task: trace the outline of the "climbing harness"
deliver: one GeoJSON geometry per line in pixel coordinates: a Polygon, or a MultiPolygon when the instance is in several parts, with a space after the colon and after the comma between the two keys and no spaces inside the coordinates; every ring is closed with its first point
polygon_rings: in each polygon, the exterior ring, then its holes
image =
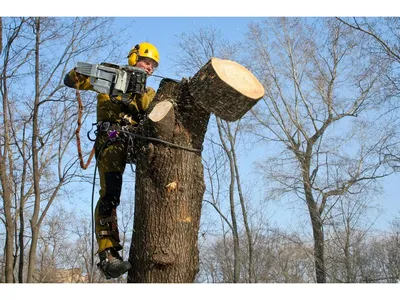
{"type": "Polygon", "coordinates": [[[107,224],[109,228],[109,230],[101,230],[96,233],[97,238],[101,238],[107,236],[111,236],[118,242],[120,242],[118,228],[117,221],[116,212],[115,210],[111,213],[115,215],[110,216],[99,220],[101,225],[103,226],[107,224]]]}

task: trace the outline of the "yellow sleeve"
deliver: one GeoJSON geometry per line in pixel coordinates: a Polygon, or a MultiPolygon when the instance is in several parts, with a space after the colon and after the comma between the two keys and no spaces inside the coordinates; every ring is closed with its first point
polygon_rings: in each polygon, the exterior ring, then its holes
{"type": "Polygon", "coordinates": [[[93,90],[93,86],[90,82],[90,78],[88,76],[80,74],[75,72],[75,69],[73,69],[69,72],[68,72],[64,78],[64,84],[68,87],[73,88],[77,88],[80,90],[93,90]]]}
{"type": "Polygon", "coordinates": [[[154,89],[150,87],[147,87],[147,92],[141,96],[135,96],[136,100],[137,107],[140,112],[143,112],[147,110],[150,105],[150,104],[154,98],[156,93],[154,89]]]}

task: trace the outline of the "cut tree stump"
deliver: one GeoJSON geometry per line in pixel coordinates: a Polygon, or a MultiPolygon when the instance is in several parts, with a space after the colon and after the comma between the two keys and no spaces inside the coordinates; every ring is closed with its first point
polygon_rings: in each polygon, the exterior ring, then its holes
{"type": "Polygon", "coordinates": [[[128,282],[145,283],[189,283],[194,281],[198,270],[199,255],[197,244],[202,202],[205,189],[201,150],[209,119],[210,114],[201,107],[196,105],[187,91],[187,83],[180,84],[174,81],[163,80],[152,103],[148,117],[139,129],[141,135],[152,138],[152,140],[137,139],[135,144],[137,151],[134,221],[134,227],[130,252],[130,260],[132,267],[128,274],[128,282]],[[160,139],[164,141],[184,148],[172,147],[168,144],[153,140],[160,139]]]}
{"type": "Polygon", "coordinates": [[[213,58],[190,80],[185,79],[180,82],[165,79],[161,81],[158,91],[148,110],[148,116],[138,128],[138,134],[151,139],[135,139],[136,169],[134,223],[129,260],[133,266],[128,275],[128,282],[145,283],[189,283],[194,281],[199,270],[198,236],[203,199],[205,190],[204,173],[202,162],[202,148],[211,113],[227,121],[234,121],[240,118],[264,96],[264,89],[258,81],[247,69],[232,61],[213,58]]]}
{"type": "Polygon", "coordinates": [[[265,92],[263,86],[251,72],[243,66],[231,60],[224,60],[217,58],[211,58],[208,63],[201,68],[189,81],[189,89],[192,96],[198,104],[202,106],[207,111],[214,114],[224,120],[229,121],[235,121],[239,119],[248,111],[264,96],[265,92]]]}

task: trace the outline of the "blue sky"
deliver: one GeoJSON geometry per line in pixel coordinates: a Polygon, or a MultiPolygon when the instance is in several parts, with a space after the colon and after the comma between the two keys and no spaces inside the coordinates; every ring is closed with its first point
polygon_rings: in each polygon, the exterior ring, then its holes
{"type": "MultiPolygon", "coordinates": [[[[144,41],[152,42],[158,49],[160,53],[160,65],[155,74],[167,77],[176,78],[175,73],[176,69],[170,58],[174,55],[179,55],[179,50],[175,46],[178,34],[194,32],[201,27],[209,26],[219,29],[223,37],[231,41],[235,41],[244,40],[244,36],[247,30],[247,25],[253,21],[259,21],[263,18],[255,17],[120,17],[115,20],[116,26],[129,29],[126,34],[121,36],[121,40],[123,40],[122,51],[128,53],[131,48],[137,43],[144,41]]],[[[385,193],[379,200],[384,212],[377,221],[374,228],[379,229],[385,229],[388,225],[388,220],[392,220],[395,215],[399,213],[400,209],[400,201],[398,201],[398,184],[400,181],[400,176],[398,175],[383,180],[385,193]]],[[[297,211],[289,209],[289,205],[282,203],[271,204],[271,211],[277,211],[271,221],[276,221],[282,226],[286,222],[296,219],[293,214],[297,211]]],[[[251,159],[243,159],[243,166],[244,178],[250,178],[255,175],[251,165],[257,158],[265,156],[266,147],[256,147],[249,156],[251,159]]],[[[153,81],[149,78],[148,85],[156,88],[158,87],[159,79],[153,77],[153,81]]],[[[123,181],[126,182],[131,178],[129,174],[130,170],[128,169],[123,181]]],[[[126,58],[121,56],[121,61],[115,63],[126,64],[126,58]]],[[[85,197],[90,200],[90,195],[85,197]]],[[[95,198],[97,201],[97,190],[95,198]]],[[[93,171],[87,171],[89,174],[93,171]]]]}
{"type": "MultiPolygon", "coordinates": [[[[182,33],[195,32],[198,28],[209,26],[220,29],[223,37],[232,41],[243,40],[248,24],[253,21],[258,21],[263,18],[251,16],[264,15],[286,15],[278,12],[286,11],[283,5],[271,10],[266,8],[261,9],[252,1],[245,1],[246,5],[239,14],[236,5],[239,1],[230,1],[231,5],[227,12],[215,3],[208,1],[202,1],[201,7],[188,1],[167,1],[159,3],[153,2],[139,11],[137,3],[124,6],[135,6],[137,10],[121,10],[125,3],[118,2],[119,13],[115,13],[117,7],[111,7],[108,15],[121,15],[116,21],[116,25],[121,28],[129,28],[129,37],[121,36],[121,40],[126,40],[122,46],[126,54],[137,43],[148,41],[156,45],[160,53],[160,66],[155,74],[175,78],[174,64],[170,58],[180,52],[175,46],[177,40],[176,36],[182,33]],[[214,11],[216,16],[222,15],[223,17],[206,16],[210,11],[214,11]],[[146,15],[160,15],[163,17],[146,17],[146,15]],[[174,8],[175,3],[181,10],[174,8]],[[140,17],[130,17],[136,14],[140,17]],[[165,3],[170,3],[167,8],[165,3]],[[176,15],[180,17],[170,17],[176,15]]],[[[392,218],[400,209],[400,203],[398,195],[398,185],[400,181],[400,175],[387,178],[384,186],[386,195],[382,197],[381,203],[386,211],[377,222],[377,227],[384,229],[387,225],[387,220],[392,218]]],[[[100,5],[95,8],[89,8],[87,2],[74,5],[76,1],[68,1],[68,9],[61,11],[45,11],[44,15],[57,15],[61,13],[68,16],[81,15],[85,12],[89,15],[104,15],[104,6],[100,5]]],[[[309,11],[299,7],[296,13],[292,13],[296,5],[291,5],[287,15],[317,15],[315,8],[309,11]]],[[[12,7],[10,11],[7,6],[4,15],[34,15],[40,5],[36,5],[30,13],[19,13],[17,8],[12,7]]],[[[251,173],[251,162],[245,164],[245,172],[251,173]]],[[[153,82],[149,81],[149,85],[157,88],[159,79],[153,82]]],[[[361,14],[368,5],[363,1],[364,5],[357,15],[361,14]]],[[[257,150],[252,157],[263,156],[257,150]]],[[[27,6],[21,5],[25,8],[21,12],[30,7],[31,2],[27,2],[27,6]]],[[[126,58],[122,57],[120,63],[126,63],[126,58]]],[[[379,15],[380,12],[378,8],[373,15],[379,15]]],[[[322,15],[331,15],[325,11],[322,15]]],[[[281,5],[288,3],[284,0],[281,5]]],[[[309,1],[302,1],[303,5],[309,1]]],[[[36,13],[42,16],[43,13],[36,13]]],[[[349,7],[351,12],[353,7],[349,7]]],[[[85,198],[90,199],[90,195],[85,198]]]]}
{"type": "Polygon", "coordinates": [[[160,55],[160,65],[158,69],[155,73],[156,74],[168,77],[174,77],[175,71],[170,57],[179,55],[179,50],[175,46],[177,40],[176,36],[185,33],[195,32],[199,28],[209,27],[218,28],[224,38],[234,41],[242,40],[247,29],[247,25],[251,22],[257,20],[261,20],[261,18],[240,17],[222,17],[218,18],[208,17],[123,17],[116,19],[116,24],[122,28],[131,27],[130,34],[132,38],[126,40],[126,53],[136,44],[143,41],[147,41],[154,44],[158,48],[160,55]]]}
{"type": "MultiPolygon", "coordinates": [[[[173,55],[179,54],[179,50],[175,46],[177,40],[176,36],[182,33],[187,33],[194,32],[199,28],[207,26],[218,28],[221,32],[223,37],[232,41],[244,40],[244,36],[247,30],[247,25],[252,22],[262,20],[262,18],[256,17],[151,17],[125,18],[115,20],[118,25],[123,27],[129,24],[133,26],[131,35],[134,37],[134,41],[127,40],[126,45],[127,51],[138,41],[148,41],[155,44],[159,50],[161,59],[159,69],[154,73],[168,77],[174,77],[175,72],[174,65],[170,58],[173,55]]],[[[394,216],[400,212],[400,203],[398,195],[398,184],[400,181],[400,175],[394,175],[389,178],[383,180],[385,193],[379,200],[384,212],[377,221],[374,227],[378,229],[385,229],[388,225],[388,220],[392,220],[394,216]]],[[[246,178],[253,176],[252,161],[265,156],[265,147],[256,149],[248,155],[253,159],[244,159],[243,170],[246,178]]],[[[290,210],[283,212],[285,206],[280,203],[276,207],[280,212],[275,215],[274,219],[282,221],[282,217],[287,220],[292,219],[288,214],[290,210]]],[[[157,85],[157,82],[151,85],[157,85]]]]}
{"type": "Polygon", "coordinates": [[[363,16],[367,15],[382,16],[393,16],[393,0],[387,0],[376,1],[368,0],[338,0],[334,1],[304,0],[300,1],[292,0],[269,1],[249,0],[244,1],[240,0],[206,0],[198,1],[176,0],[155,0],[147,2],[137,2],[122,0],[115,3],[102,1],[88,1],[72,0],[51,6],[47,0],[22,0],[2,3],[2,11],[0,14],[4,16],[8,15],[13,16],[30,15],[77,16],[168,16],[280,16],[363,16]]]}

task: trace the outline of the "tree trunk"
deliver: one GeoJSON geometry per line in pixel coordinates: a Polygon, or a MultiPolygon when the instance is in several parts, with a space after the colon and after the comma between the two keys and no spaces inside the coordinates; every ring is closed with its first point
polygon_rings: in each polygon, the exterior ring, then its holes
{"type": "Polygon", "coordinates": [[[315,216],[312,216],[312,223],[314,242],[314,255],[316,275],[317,283],[326,283],[326,273],[324,257],[324,237],[323,230],[322,221],[319,215],[315,216]]]}
{"type": "MultiPolygon", "coordinates": [[[[203,196],[205,188],[200,152],[193,152],[168,146],[161,143],[149,143],[145,140],[136,141],[141,150],[137,155],[136,178],[134,226],[130,256],[133,268],[129,273],[128,282],[193,282],[198,271],[198,257],[197,240],[203,196]]],[[[158,109],[167,108],[165,125],[161,131],[164,141],[196,149],[201,149],[210,114],[192,103],[193,107],[188,108],[187,104],[194,101],[188,98],[179,97],[180,91],[185,89],[185,85],[181,86],[177,83],[171,81],[162,83],[154,101],[158,109]],[[170,99],[176,103],[175,107],[161,103],[166,99],[170,99]]],[[[143,129],[146,136],[156,133],[154,124],[164,120],[158,120],[154,117],[163,114],[153,112],[148,116],[153,119],[145,124],[143,129]]]]}
{"type": "Polygon", "coordinates": [[[2,17],[0,17],[0,53],[1,53],[3,48],[2,39],[3,39],[2,34],[3,30],[2,29],[2,17]]]}
{"type": "Polygon", "coordinates": [[[310,193],[309,189],[305,187],[306,195],[306,200],[312,225],[313,234],[314,242],[314,257],[316,277],[317,283],[326,283],[326,273],[324,257],[324,242],[323,223],[316,204],[310,193]]]}
{"type": "MultiPolygon", "coordinates": [[[[5,256],[5,283],[12,283],[14,278],[13,273],[13,255],[14,249],[13,245],[14,235],[14,225],[12,211],[12,173],[8,172],[12,162],[9,160],[10,148],[10,124],[8,106],[8,94],[7,71],[7,63],[5,63],[2,72],[2,81],[1,85],[3,86],[2,93],[2,103],[3,107],[2,112],[3,123],[2,125],[4,132],[2,132],[3,137],[3,144],[0,150],[0,179],[2,191],[3,205],[5,223],[4,223],[6,232],[4,258],[5,256]]],[[[7,62],[9,54],[7,50],[5,54],[6,57],[4,61],[7,62]]]]}
{"type": "MultiPolygon", "coordinates": [[[[323,210],[319,208],[317,203],[314,198],[310,176],[311,156],[313,143],[309,142],[304,156],[300,156],[299,159],[301,161],[303,184],[305,194],[305,198],[307,205],[310,217],[312,227],[314,243],[314,258],[316,279],[317,283],[326,283],[326,270],[324,256],[324,245],[325,241],[324,239],[323,224],[321,216],[322,211],[323,210]]],[[[316,141],[318,137],[314,135],[312,140],[316,141]]]]}
{"type": "Polygon", "coordinates": [[[35,32],[36,36],[35,53],[35,94],[33,116],[32,153],[33,170],[34,192],[35,197],[34,206],[34,210],[30,221],[32,237],[29,255],[27,278],[27,283],[32,283],[36,264],[36,253],[39,230],[38,218],[39,218],[41,196],[40,193],[40,179],[39,162],[37,142],[39,135],[39,99],[40,95],[39,76],[39,64],[40,26],[41,18],[35,18],[35,32]]]}
{"type": "Polygon", "coordinates": [[[227,125],[228,138],[230,145],[233,164],[235,171],[235,177],[237,186],[237,190],[242,212],[243,220],[244,225],[247,238],[248,246],[248,283],[252,283],[255,278],[253,278],[254,271],[253,256],[253,240],[252,233],[248,219],[248,215],[247,210],[245,203],[245,198],[243,194],[241,182],[239,172],[238,160],[236,156],[235,139],[231,133],[229,122],[227,125]]]}
{"type": "Polygon", "coordinates": [[[4,133],[4,144],[2,154],[0,151],[0,177],[2,190],[3,206],[5,219],[5,223],[4,223],[6,231],[5,246],[5,283],[11,283],[14,281],[13,268],[14,236],[14,224],[12,214],[12,189],[9,175],[7,175],[7,161],[9,152],[9,148],[10,142],[8,133],[9,129],[8,121],[7,114],[8,116],[6,98],[3,99],[3,104],[4,133]]]}
{"type": "MultiPolygon", "coordinates": [[[[240,254],[239,231],[238,227],[237,220],[235,205],[235,174],[235,170],[236,162],[238,162],[234,160],[233,152],[232,137],[229,130],[227,134],[227,137],[230,142],[230,147],[225,143],[222,131],[223,127],[219,118],[217,118],[217,126],[222,146],[229,160],[230,179],[229,190],[229,197],[230,209],[232,225],[231,227],[233,239],[233,278],[232,282],[237,284],[240,280],[240,254]]],[[[228,129],[230,124],[227,124],[228,129]]]]}
{"type": "MultiPolygon", "coordinates": [[[[23,278],[24,262],[25,253],[24,236],[25,231],[24,206],[24,200],[22,199],[23,195],[21,192],[20,214],[19,215],[20,230],[19,233],[19,243],[20,247],[19,256],[18,280],[19,284],[24,282],[23,278]]],[[[24,169],[25,171],[25,166],[24,169]]]]}
{"type": "MultiPolygon", "coordinates": [[[[128,274],[128,282],[157,283],[189,283],[194,281],[198,272],[199,254],[197,243],[203,197],[205,190],[201,151],[211,111],[221,118],[228,118],[232,120],[241,116],[246,112],[243,106],[249,107],[248,103],[253,105],[257,102],[249,99],[247,89],[242,89],[244,95],[231,86],[240,85],[233,79],[217,75],[217,73],[224,74],[233,69],[238,78],[247,78],[250,72],[239,65],[230,61],[224,61],[213,58],[189,82],[185,80],[181,83],[167,80],[162,81],[156,96],[149,110],[150,113],[139,133],[153,140],[136,139],[136,177],[134,227],[130,252],[131,269],[128,274]],[[180,146],[181,148],[155,140],[160,139],[180,146]],[[233,115],[227,115],[227,110],[231,111],[233,115]]],[[[259,82],[255,79],[252,84],[258,87],[259,82]]],[[[250,84],[246,83],[246,88],[250,90],[250,84]]],[[[263,95],[258,93],[259,100],[263,95]]]]}

